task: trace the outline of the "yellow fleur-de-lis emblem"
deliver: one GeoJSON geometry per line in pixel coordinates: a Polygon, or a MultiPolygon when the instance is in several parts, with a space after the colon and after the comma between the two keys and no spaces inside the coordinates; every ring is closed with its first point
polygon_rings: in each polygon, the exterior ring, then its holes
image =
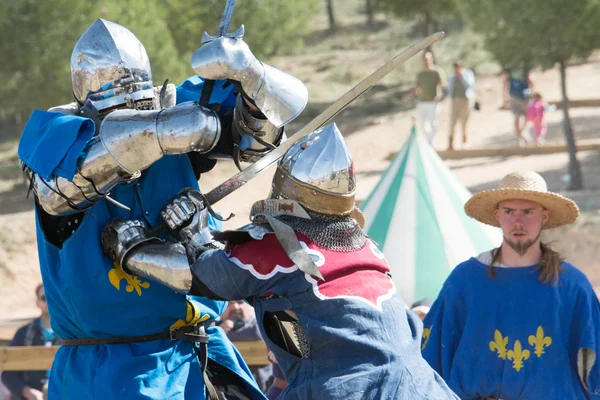
{"type": "Polygon", "coordinates": [[[178,320],[170,326],[170,330],[175,330],[185,326],[191,326],[206,321],[211,318],[210,314],[202,314],[201,309],[194,303],[186,299],[186,315],[185,320],[181,319],[178,320]]]}
{"type": "Polygon", "coordinates": [[[552,343],[552,338],[548,336],[547,338],[545,335],[542,326],[538,326],[535,336],[531,335],[528,337],[528,341],[531,346],[535,346],[535,353],[539,359],[545,352],[543,348],[549,347],[552,343]]]}
{"type": "Polygon", "coordinates": [[[513,361],[513,367],[518,373],[523,366],[523,361],[529,359],[530,355],[530,351],[526,349],[524,351],[519,340],[515,340],[514,349],[507,352],[507,358],[513,361]]]}
{"type": "Polygon", "coordinates": [[[118,290],[120,290],[120,285],[122,280],[125,280],[127,284],[126,286],[126,290],[129,294],[135,290],[139,297],[142,295],[142,289],[146,289],[150,287],[150,283],[142,281],[137,276],[133,276],[125,272],[122,268],[118,263],[114,263],[114,268],[108,272],[108,277],[111,284],[118,290]]]}
{"type": "Polygon", "coordinates": [[[432,324],[429,328],[424,328],[422,338],[423,341],[421,349],[424,350],[427,344],[431,333],[432,328],[432,324]]]}
{"type": "Polygon", "coordinates": [[[494,335],[494,341],[489,342],[489,347],[492,352],[497,352],[499,358],[505,360],[507,356],[507,351],[508,337],[503,337],[499,330],[495,330],[494,335]]]}

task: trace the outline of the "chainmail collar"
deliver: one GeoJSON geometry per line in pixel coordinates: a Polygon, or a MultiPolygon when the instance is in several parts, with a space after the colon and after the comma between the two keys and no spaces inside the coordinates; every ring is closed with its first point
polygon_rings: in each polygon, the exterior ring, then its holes
{"type": "Polygon", "coordinates": [[[323,248],[339,252],[349,252],[359,250],[365,245],[367,237],[358,223],[351,215],[345,216],[330,216],[307,210],[294,200],[271,198],[254,203],[250,213],[251,222],[256,226],[267,223],[267,216],[275,219],[289,227],[294,231],[302,233],[319,246],[323,248]]]}
{"type": "Polygon", "coordinates": [[[306,211],[312,219],[307,219],[286,215],[275,217],[282,222],[290,226],[293,230],[301,233],[305,235],[320,247],[338,252],[349,252],[359,250],[365,245],[367,237],[357,222],[350,216],[329,216],[322,214],[306,211]]]}

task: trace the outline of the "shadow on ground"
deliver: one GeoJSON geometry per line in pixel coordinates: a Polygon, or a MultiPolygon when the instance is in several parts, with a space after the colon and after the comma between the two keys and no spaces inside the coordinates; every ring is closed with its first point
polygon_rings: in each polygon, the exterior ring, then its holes
{"type": "MultiPolygon", "coordinates": [[[[573,127],[576,140],[585,139],[592,139],[600,137],[598,133],[598,126],[600,126],[600,113],[597,115],[573,116],[571,111],[571,122],[573,127]]],[[[560,113],[561,117],[559,122],[552,122],[547,125],[548,130],[546,137],[546,142],[566,142],[564,132],[562,120],[562,111],[558,110],[553,113],[560,113]]],[[[487,139],[483,144],[495,147],[515,147],[516,141],[513,131],[508,130],[503,134],[494,136],[487,139]]],[[[511,113],[510,118],[513,118],[511,113]]]]}
{"type": "MultiPolygon", "coordinates": [[[[590,151],[579,154],[578,158],[581,166],[584,184],[584,189],[580,192],[576,191],[572,191],[568,193],[581,207],[592,207],[591,203],[587,204],[587,197],[590,190],[595,191],[600,191],[600,174],[598,174],[598,167],[600,164],[600,153],[590,151]],[[577,198],[579,195],[582,199],[586,198],[586,203],[580,204],[577,198]]],[[[552,170],[542,171],[538,171],[544,178],[548,185],[548,190],[557,192],[564,191],[568,183],[564,180],[568,171],[568,163],[565,163],[552,170]]],[[[490,181],[482,184],[469,187],[469,190],[474,193],[485,190],[498,188],[498,181],[490,181]]],[[[600,197],[597,202],[597,208],[600,209],[600,197]]],[[[465,165],[464,168],[469,168],[473,165],[465,165]]]]}
{"type": "MultiPolygon", "coordinates": [[[[414,101],[403,101],[401,97],[409,91],[400,89],[402,85],[398,84],[396,85],[375,85],[371,89],[336,116],[332,122],[335,122],[344,136],[348,136],[365,128],[372,125],[376,120],[384,116],[388,116],[395,113],[409,111],[415,107],[414,101]]],[[[304,126],[314,118],[326,110],[333,103],[317,102],[313,102],[308,104],[302,114],[291,123],[287,129],[287,132],[295,132],[304,126]]]]}
{"type": "MultiPolygon", "coordinates": [[[[382,20],[375,20],[370,26],[363,22],[358,22],[351,24],[339,26],[336,27],[335,32],[331,32],[328,28],[313,31],[305,37],[305,42],[310,43],[318,42],[333,36],[345,37],[351,34],[364,34],[365,31],[377,32],[384,29],[389,26],[389,22],[382,20]]],[[[348,41],[348,45],[353,45],[352,41],[348,41]]]]}

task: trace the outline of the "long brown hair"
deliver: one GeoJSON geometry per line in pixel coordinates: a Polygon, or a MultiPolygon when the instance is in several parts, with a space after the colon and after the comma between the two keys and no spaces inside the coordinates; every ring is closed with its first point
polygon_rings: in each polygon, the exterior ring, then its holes
{"type": "MultiPolygon", "coordinates": [[[[540,247],[542,254],[539,265],[535,271],[540,271],[538,279],[542,284],[546,284],[551,283],[553,286],[557,284],[559,276],[560,265],[564,260],[560,253],[551,248],[548,243],[540,242],[540,247]]],[[[500,247],[492,250],[492,260],[488,268],[488,276],[493,279],[495,276],[495,271],[492,267],[497,264],[499,264],[500,254],[500,247]]]]}

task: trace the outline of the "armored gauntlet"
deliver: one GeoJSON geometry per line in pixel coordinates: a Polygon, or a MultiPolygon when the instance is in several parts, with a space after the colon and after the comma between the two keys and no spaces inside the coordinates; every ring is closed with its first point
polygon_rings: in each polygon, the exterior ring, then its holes
{"type": "Polygon", "coordinates": [[[256,58],[242,38],[219,37],[206,43],[193,54],[192,61],[192,66],[195,72],[204,78],[216,80],[223,79],[239,82],[244,93],[262,112],[267,119],[279,129],[299,115],[306,105],[308,97],[307,89],[300,80],[275,68],[263,63],[256,58]]]}
{"type": "Polygon", "coordinates": [[[192,275],[185,249],[180,243],[164,243],[160,239],[149,237],[143,223],[139,221],[127,221],[116,219],[109,222],[100,235],[103,252],[115,263],[119,264],[125,272],[141,276],[164,285],[180,293],[188,293],[192,285],[192,275]]]}

